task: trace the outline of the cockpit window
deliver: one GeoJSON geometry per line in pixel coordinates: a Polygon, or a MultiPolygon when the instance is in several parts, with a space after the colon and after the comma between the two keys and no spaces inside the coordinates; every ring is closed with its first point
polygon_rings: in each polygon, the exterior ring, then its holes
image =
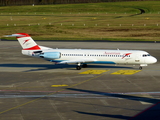
{"type": "Polygon", "coordinates": [[[142,55],[143,57],[152,56],[150,54],[144,54],[142,55]]]}

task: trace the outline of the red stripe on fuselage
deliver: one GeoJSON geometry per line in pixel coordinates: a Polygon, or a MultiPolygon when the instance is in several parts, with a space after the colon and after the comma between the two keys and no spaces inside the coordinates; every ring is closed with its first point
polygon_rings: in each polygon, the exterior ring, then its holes
{"type": "Polygon", "coordinates": [[[37,45],[35,46],[34,46],[30,48],[22,49],[25,50],[37,50],[42,49],[37,45]]]}

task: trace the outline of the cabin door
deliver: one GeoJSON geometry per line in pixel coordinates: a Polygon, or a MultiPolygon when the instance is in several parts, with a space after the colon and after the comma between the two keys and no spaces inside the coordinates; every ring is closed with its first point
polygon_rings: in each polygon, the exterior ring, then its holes
{"type": "Polygon", "coordinates": [[[137,63],[140,63],[140,56],[141,55],[137,54],[135,56],[135,61],[133,62],[137,63]]]}

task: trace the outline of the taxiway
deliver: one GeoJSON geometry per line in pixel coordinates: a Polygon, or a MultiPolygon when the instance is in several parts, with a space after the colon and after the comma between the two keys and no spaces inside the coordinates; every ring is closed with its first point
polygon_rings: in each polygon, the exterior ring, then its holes
{"type": "MultiPolygon", "coordinates": [[[[88,65],[88,68],[84,68],[79,71],[75,69],[75,65],[54,65],[50,62],[22,55],[21,52],[21,47],[17,41],[0,41],[0,113],[0,119],[3,120],[53,120],[106,120],[131,119],[131,118],[145,109],[159,102],[160,102],[160,63],[159,61],[155,64],[143,68],[143,70],[139,70],[137,66],[125,66],[121,65],[117,66],[109,65],[88,65]]],[[[56,48],[95,49],[131,49],[144,50],[148,52],[159,60],[160,58],[160,50],[159,43],[139,43],[111,42],[54,42],[44,42],[36,41],[40,45],[56,48]]]]}

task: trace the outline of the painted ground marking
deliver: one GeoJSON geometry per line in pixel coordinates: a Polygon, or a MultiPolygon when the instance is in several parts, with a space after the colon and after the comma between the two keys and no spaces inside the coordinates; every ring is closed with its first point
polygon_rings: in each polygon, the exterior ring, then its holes
{"type": "Polygon", "coordinates": [[[105,72],[108,72],[110,70],[89,70],[85,71],[78,74],[101,74],[105,72]]]}
{"type": "Polygon", "coordinates": [[[118,71],[110,74],[121,75],[131,75],[141,71],[142,70],[120,70],[118,71]]]}
{"type": "Polygon", "coordinates": [[[51,85],[51,87],[64,87],[69,86],[65,84],[61,84],[63,85],[51,85]]]}
{"type": "Polygon", "coordinates": [[[97,78],[102,76],[106,74],[101,74],[99,75],[98,75],[94,77],[88,79],[78,83],[67,87],[65,88],[63,88],[59,90],[48,94],[38,98],[32,100],[24,103],[22,104],[20,104],[16,106],[5,110],[0,112],[0,114],[6,113],[7,112],[18,108],[22,106],[24,106],[28,104],[32,103],[41,99],[47,97],[51,95],[53,95],[57,93],[61,92],[67,89],[67,88],[71,88],[82,84],[97,78]]]}

